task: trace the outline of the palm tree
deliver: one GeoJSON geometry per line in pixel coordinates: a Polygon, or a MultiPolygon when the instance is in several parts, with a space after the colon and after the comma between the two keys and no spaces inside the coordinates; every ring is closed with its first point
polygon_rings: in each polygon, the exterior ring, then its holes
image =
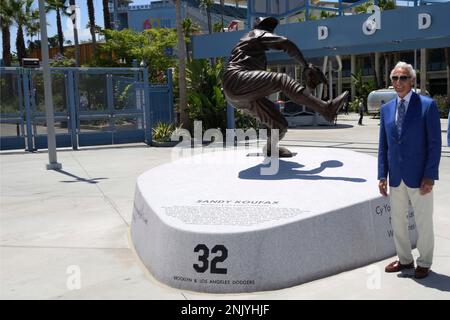
{"type": "Polygon", "coordinates": [[[111,26],[111,17],[109,9],[109,0],[102,0],[103,6],[104,25],[104,29],[112,29],[111,26]]]}
{"type": "Polygon", "coordinates": [[[26,29],[26,33],[29,38],[30,36],[30,41],[29,39],[28,43],[33,43],[33,37],[34,37],[39,34],[40,28],[39,16],[39,12],[38,11],[34,11],[32,14],[30,21],[26,29]]]}
{"type": "Polygon", "coordinates": [[[57,31],[59,47],[59,52],[62,56],[64,53],[64,37],[62,29],[61,15],[67,15],[66,10],[67,10],[66,1],[67,0],[46,0],[47,3],[46,12],[53,10],[56,12],[56,17],[57,31]]]}
{"type": "Polygon", "coordinates": [[[180,0],[174,0],[176,8],[176,20],[178,43],[179,72],[178,76],[179,86],[179,101],[180,121],[182,126],[186,129],[190,130],[190,121],[186,109],[187,105],[186,82],[186,61],[185,44],[182,26],[180,10],[180,0]]]}
{"type": "Polygon", "coordinates": [[[71,9],[70,16],[72,20],[73,25],[73,29],[75,48],[75,56],[76,66],[80,66],[80,49],[78,35],[77,23],[76,18],[76,5],[75,0],[69,0],[70,7],[71,9]]]}
{"type": "Polygon", "coordinates": [[[92,39],[92,46],[94,58],[96,55],[96,35],[95,37],[96,30],[95,17],[95,13],[94,9],[93,0],[87,0],[88,13],[89,19],[89,27],[92,39]]]}
{"type": "Polygon", "coordinates": [[[214,3],[214,1],[212,0],[200,0],[200,7],[206,9],[207,14],[208,30],[209,34],[213,33],[212,32],[212,24],[211,13],[211,9],[214,3]]]}
{"type": "Polygon", "coordinates": [[[193,22],[191,18],[187,17],[189,18],[185,18],[182,22],[183,33],[185,38],[186,48],[186,56],[188,61],[192,60],[191,59],[190,56],[190,52],[191,36],[199,32],[200,30],[200,26],[194,22],[193,22]]]}
{"type": "Polygon", "coordinates": [[[11,60],[12,60],[10,43],[11,39],[10,28],[13,22],[13,12],[9,0],[0,0],[0,26],[2,30],[2,56],[3,62],[5,66],[11,66],[11,60]]]}
{"type": "Polygon", "coordinates": [[[221,32],[223,32],[224,24],[224,0],[220,0],[221,10],[221,23],[222,27],[221,32]]]}
{"type": "Polygon", "coordinates": [[[17,27],[16,46],[18,59],[20,64],[22,63],[22,59],[27,56],[26,48],[25,44],[23,27],[28,28],[36,15],[36,10],[32,9],[33,0],[11,0],[10,4],[12,11],[12,18],[17,27]]]}

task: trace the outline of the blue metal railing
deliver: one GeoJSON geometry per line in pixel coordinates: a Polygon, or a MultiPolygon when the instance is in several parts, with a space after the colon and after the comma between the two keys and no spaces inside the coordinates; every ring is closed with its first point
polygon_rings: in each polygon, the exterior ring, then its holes
{"type": "MultiPolygon", "coordinates": [[[[172,70],[167,71],[167,82],[163,84],[150,84],[148,80],[148,70],[144,68],[51,68],[53,93],[55,108],[55,122],[59,124],[56,135],[57,147],[71,147],[75,150],[82,146],[139,142],[144,142],[150,145],[153,124],[159,121],[172,122],[174,117],[172,83],[172,70]]],[[[24,149],[31,151],[47,147],[47,142],[43,101],[43,85],[41,69],[33,69],[13,67],[2,67],[0,71],[1,106],[0,119],[0,150],[15,149],[24,149]]]]}

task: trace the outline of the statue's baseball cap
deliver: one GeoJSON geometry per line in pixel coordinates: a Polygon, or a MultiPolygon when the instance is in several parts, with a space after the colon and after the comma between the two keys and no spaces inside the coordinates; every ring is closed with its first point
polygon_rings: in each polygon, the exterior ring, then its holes
{"type": "Polygon", "coordinates": [[[279,22],[276,18],[272,17],[259,17],[255,19],[253,27],[255,29],[259,29],[268,31],[272,33],[279,23],[279,22]]]}

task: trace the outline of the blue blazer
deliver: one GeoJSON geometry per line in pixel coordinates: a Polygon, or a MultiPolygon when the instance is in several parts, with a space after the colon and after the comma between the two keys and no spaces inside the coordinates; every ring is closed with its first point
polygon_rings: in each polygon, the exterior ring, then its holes
{"type": "Polygon", "coordinates": [[[438,180],[438,170],[441,154],[441,131],[439,111],[435,102],[431,98],[417,94],[413,92],[408,106],[403,125],[400,137],[395,124],[395,117],[397,105],[397,99],[393,99],[381,107],[380,118],[380,129],[378,159],[378,179],[389,178],[389,185],[393,187],[398,187],[402,179],[409,188],[420,188],[421,179],[425,177],[434,180],[438,180]]]}

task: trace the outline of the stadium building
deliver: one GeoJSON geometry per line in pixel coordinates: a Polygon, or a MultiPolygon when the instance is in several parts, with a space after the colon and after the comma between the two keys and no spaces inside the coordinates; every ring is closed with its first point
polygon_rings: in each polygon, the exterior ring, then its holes
{"type": "MultiPolygon", "coordinates": [[[[381,12],[367,10],[370,4],[367,0],[331,0],[327,1],[313,0],[223,0],[224,6],[217,0],[211,9],[212,24],[222,22],[225,27],[236,26],[232,33],[218,33],[194,37],[194,58],[228,57],[232,47],[256,17],[272,15],[281,21],[276,33],[285,35],[296,43],[308,59],[321,66],[326,63],[325,69],[331,70],[332,80],[332,97],[348,89],[354,97],[356,88],[351,80],[351,74],[359,74],[363,81],[374,80],[379,88],[390,86],[389,73],[396,62],[401,60],[412,64],[418,72],[417,85],[427,90],[432,96],[449,94],[449,57],[445,57],[445,48],[450,46],[450,2],[445,0],[409,1],[390,1],[394,10],[389,10],[389,1],[374,1],[382,8],[381,12]],[[380,19],[378,27],[371,31],[362,30],[364,23],[378,17],[380,19]]],[[[150,28],[175,28],[175,8],[173,2],[168,0],[150,2],[146,5],[133,5],[131,0],[111,0],[112,21],[117,21],[117,29],[129,28],[138,31],[150,28]]],[[[204,34],[208,29],[206,10],[200,7],[200,0],[181,1],[181,17],[189,17],[200,26],[204,34]]],[[[300,70],[288,56],[277,53],[269,54],[269,69],[276,71],[285,72],[296,78],[301,76],[300,70]]]]}

